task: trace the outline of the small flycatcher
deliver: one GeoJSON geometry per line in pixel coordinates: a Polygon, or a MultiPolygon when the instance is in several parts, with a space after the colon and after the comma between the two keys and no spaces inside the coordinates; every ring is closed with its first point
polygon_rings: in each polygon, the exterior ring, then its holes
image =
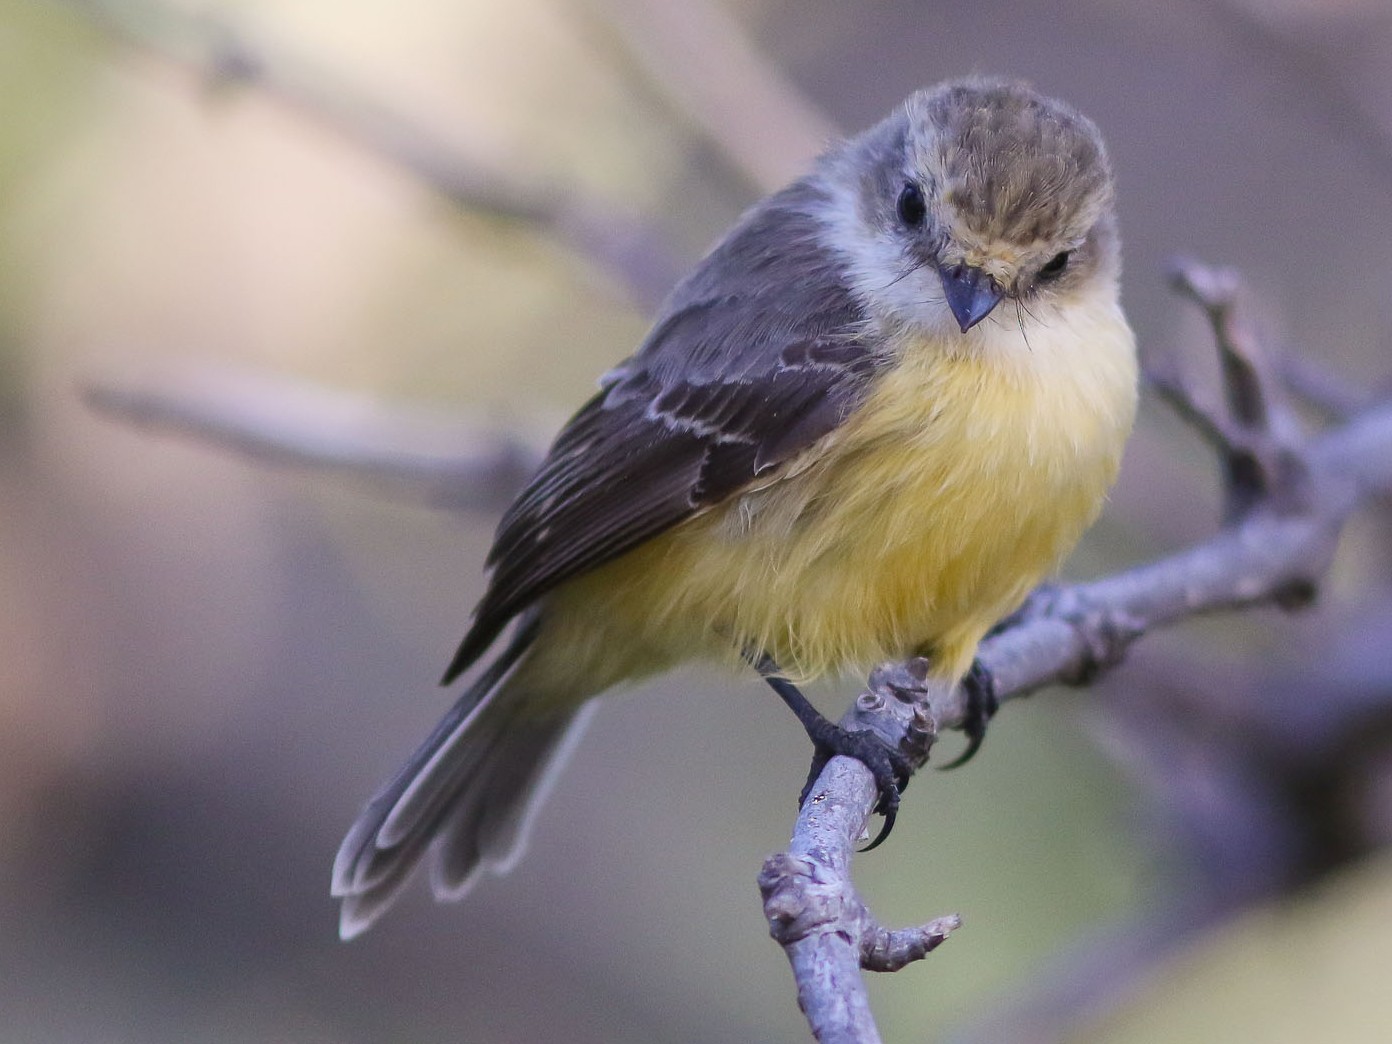
{"type": "Polygon", "coordinates": [[[892,811],[903,769],[890,752],[821,718],[792,686],[802,679],[922,653],[944,681],[968,678],[980,639],[1058,565],[1101,509],[1134,419],[1137,374],[1133,338],[1119,304],[1119,250],[1110,166],[1096,126],[1072,108],[1016,82],[972,78],[916,93],[880,124],[830,149],[807,175],[753,207],[670,296],[646,340],[562,430],[538,472],[502,519],[490,557],[491,582],[444,682],[484,661],[476,679],[395,778],[366,806],[342,844],[332,875],[345,939],[364,931],[394,900],[417,865],[428,857],[437,898],[460,898],[483,870],[506,872],[595,695],[697,657],[755,664],[798,713],[821,753],[850,753],[870,765],[882,785],[882,810],[892,811]]]}

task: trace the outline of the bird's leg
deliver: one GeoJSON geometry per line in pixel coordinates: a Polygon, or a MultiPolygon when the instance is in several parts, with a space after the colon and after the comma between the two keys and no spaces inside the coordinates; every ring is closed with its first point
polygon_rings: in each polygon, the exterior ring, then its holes
{"type": "Polygon", "coordinates": [[[895,822],[901,792],[906,787],[912,768],[907,758],[889,747],[872,732],[865,730],[848,730],[826,718],[807,699],[794,684],[780,674],[776,664],[766,654],[747,657],[766,681],[794,713],[802,724],[814,746],[814,753],[808,777],[799,798],[800,806],[804,803],[821,771],[833,756],[842,755],[861,761],[873,775],[879,792],[879,800],[874,810],[884,816],[884,823],[879,834],[863,851],[874,849],[887,838],[895,822]]]}
{"type": "Polygon", "coordinates": [[[955,760],[941,767],[942,770],[950,770],[961,766],[971,759],[981,747],[988,723],[1000,707],[995,680],[989,669],[979,659],[975,659],[961,683],[967,699],[967,710],[963,729],[968,741],[966,748],[955,760]]]}

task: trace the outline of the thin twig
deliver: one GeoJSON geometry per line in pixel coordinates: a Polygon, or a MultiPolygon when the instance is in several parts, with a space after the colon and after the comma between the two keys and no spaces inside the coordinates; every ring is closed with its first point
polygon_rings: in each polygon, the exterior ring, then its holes
{"type": "Polygon", "coordinates": [[[1171,282],[1175,289],[1201,306],[1209,317],[1223,370],[1223,386],[1232,416],[1239,425],[1254,431],[1264,430],[1273,426],[1274,404],[1268,400],[1276,390],[1255,334],[1236,307],[1241,286],[1237,273],[1229,268],[1207,266],[1182,257],[1171,263],[1171,282]]]}
{"type": "MultiPolygon", "coordinates": [[[[1226,445],[1222,453],[1225,472],[1226,518],[1235,520],[1260,500],[1307,494],[1306,484],[1286,472],[1303,466],[1290,446],[1298,437],[1295,421],[1256,334],[1237,305],[1242,283],[1233,269],[1208,267],[1182,258],[1171,263],[1171,281],[1176,290],[1199,305],[1208,316],[1218,350],[1227,419],[1211,418],[1220,425],[1226,445]]],[[[1199,390],[1183,389],[1178,404],[1190,421],[1197,421],[1199,390]]]]}

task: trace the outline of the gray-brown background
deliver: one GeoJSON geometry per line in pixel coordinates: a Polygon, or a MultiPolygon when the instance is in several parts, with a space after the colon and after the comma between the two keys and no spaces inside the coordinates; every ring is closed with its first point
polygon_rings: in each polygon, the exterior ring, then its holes
{"type": "MultiPolygon", "coordinates": [[[[543,436],[643,334],[643,314],[608,277],[532,230],[451,211],[409,176],[258,91],[208,91],[183,67],[119,45],[71,7],[0,0],[0,915],[0,1041],[797,1041],[805,1036],[784,960],[762,927],[753,875],[785,838],[809,752],[794,721],[757,683],[688,670],[605,705],[541,820],[525,863],[451,908],[430,905],[421,886],[361,941],[340,945],[326,886],[335,845],[361,803],[428,729],[449,699],[433,686],[477,596],[492,519],[403,504],[326,475],[265,468],[205,447],[127,429],[83,408],[76,386],[94,378],[142,387],[222,371],[288,379],[543,436]]],[[[1386,378],[1392,317],[1392,12],[1379,0],[1226,0],[1147,5],[1108,0],[940,3],[766,0],[728,7],[772,62],[840,127],[859,129],[917,86],[973,71],[1013,73],[1077,104],[1104,128],[1120,179],[1128,310],[1147,350],[1206,345],[1202,325],[1163,288],[1163,259],[1179,251],[1241,266],[1274,336],[1368,387],[1386,378]]],[[[1354,614],[1387,556],[1381,531],[1369,524],[1354,532],[1316,617],[1204,623],[1163,641],[1094,693],[1052,693],[1004,712],[969,770],[916,782],[889,845],[858,862],[858,881],[888,923],[962,912],[968,927],[926,963],[873,983],[883,1028],[891,1040],[942,1040],[1039,976],[1067,967],[1057,953],[1077,937],[1154,901],[1170,868],[1132,811],[1125,774],[1108,762],[1087,709],[1170,655],[1239,666],[1315,656],[1300,637],[1354,614]]],[[[401,4],[246,0],[215,9],[284,57],[339,77],[501,168],[558,181],[671,224],[691,259],[754,195],[708,148],[695,148],[573,0],[413,0],[401,4]]],[[[1130,1008],[1082,1031],[1105,1040],[1310,1039],[1387,1039],[1392,1013],[1366,970],[1386,963],[1392,875],[1376,866],[1339,879],[1317,905],[1262,912],[1164,971],[1130,1008]]],[[[1207,533],[1217,515],[1214,472],[1198,440],[1148,406],[1108,513],[1069,568],[1092,575],[1207,533]]],[[[845,704],[851,681],[820,693],[828,710],[845,704]]]]}

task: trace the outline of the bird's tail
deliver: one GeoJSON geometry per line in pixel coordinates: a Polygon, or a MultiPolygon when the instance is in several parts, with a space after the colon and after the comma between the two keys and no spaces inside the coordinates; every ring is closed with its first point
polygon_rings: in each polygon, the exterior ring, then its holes
{"type": "Polygon", "coordinates": [[[532,640],[533,628],[524,627],[487,671],[464,694],[397,775],[365,807],[340,846],[333,869],[332,894],[341,899],[340,935],[347,940],[367,929],[396,899],[415,867],[430,854],[432,891],[438,900],[462,898],[483,870],[501,874],[511,869],[522,852],[529,820],[544,798],[588,716],[588,706],[541,710],[510,686],[516,666],[532,640]]]}

